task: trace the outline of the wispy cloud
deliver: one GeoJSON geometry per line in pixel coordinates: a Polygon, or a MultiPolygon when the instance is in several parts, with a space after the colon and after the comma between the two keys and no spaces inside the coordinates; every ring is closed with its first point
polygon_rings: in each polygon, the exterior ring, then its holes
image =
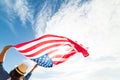
{"type": "Polygon", "coordinates": [[[6,8],[8,15],[8,16],[11,22],[12,20],[14,23],[15,18],[18,17],[19,17],[20,20],[23,24],[24,26],[27,22],[28,20],[32,25],[34,23],[33,18],[32,8],[31,7],[26,0],[16,0],[18,1],[12,0],[5,0],[5,3],[7,7],[6,8]]]}
{"type": "Polygon", "coordinates": [[[47,1],[45,1],[43,5],[35,19],[34,28],[36,32],[36,37],[40,36],[44,34],[47,27],[47,23],[50,19],[51,20],[52,15],[56,13],[55,12],[56,5],[60,5],[55,3],[57,3],[57,0],[56,0],[52,2],[51,1],[51,0],[47,1]]]}
{"type": "Polygon", "coordinates": [[[32,9],[28,4],[26,0],[17,0],[15,3],[14,8],[13,8],[15,12],[16,14],[17,12],[17,14],[20,18],[23,24],[25,24],[27,20],[33,24],[33,18],[32,9]]]}
{"type": "Polygon", "coordinates": [[[49,20],[52,13],[52,11],[50,7],[49,7],[47,2],[46,2],[40,11],[37,17],[36,18],[35,27],[34,27],[36,32],[36,36],[38,36],[42,35],[45,31],[47,25],[46,24],[48,20],[49,20]]]}

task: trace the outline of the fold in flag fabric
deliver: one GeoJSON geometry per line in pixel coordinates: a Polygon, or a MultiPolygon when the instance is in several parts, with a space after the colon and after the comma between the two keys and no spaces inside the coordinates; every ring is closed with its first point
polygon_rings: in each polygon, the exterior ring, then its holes
{"type": "Polygon", "coordinates": [[[82,53],[84,57],[87,57],[89,54],[86,49],[81,46],[77,43],[66,37],[62,36],[55,35],[49,34],[45,34],[47,35],[44,35],[36,39],[26,42],[15,45],[13,47],[17,50],[23,55],[28,58],[34,61],[39,65],[43,67],[48,67],[48,68],[53,66],[56,65],[57,65],[66,61],[67,60],[76,53],[80,52],[81,53],[82,53]]]}

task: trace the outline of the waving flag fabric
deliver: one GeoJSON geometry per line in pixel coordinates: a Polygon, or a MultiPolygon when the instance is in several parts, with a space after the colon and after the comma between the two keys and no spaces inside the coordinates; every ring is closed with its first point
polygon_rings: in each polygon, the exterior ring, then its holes
{"type": "Polygon", "coordinates": [[[75,42],[68,38],[61,36],[54,35],[50,34],[45,34],[47,35],[44,35],[36,39],[26,42],[15,45],[14,44],[14,48],[16,48],[21,54],[34,61],[37,62],[38,65],[45,67],[52,67],[53,65],[57,65],[64,62],[70,57],[76,53],[79,52],[81,52],[85,58],[86,57],[89,55],[86,49],[85,49],[81,46],[75,42]]]}

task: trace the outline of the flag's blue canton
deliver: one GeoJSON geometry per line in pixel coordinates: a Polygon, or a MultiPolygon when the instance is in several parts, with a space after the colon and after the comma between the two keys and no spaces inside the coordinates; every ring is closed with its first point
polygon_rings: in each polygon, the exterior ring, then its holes
{"type": "Polygon", "coordinates": [[[51,59],[48,55],[49,54],[46,54],[44,55],[34,59],[31,59],[36,62],[37,62],[38,65],[45,67],[52,67],[53,65],[53,63],[51,59]]]}

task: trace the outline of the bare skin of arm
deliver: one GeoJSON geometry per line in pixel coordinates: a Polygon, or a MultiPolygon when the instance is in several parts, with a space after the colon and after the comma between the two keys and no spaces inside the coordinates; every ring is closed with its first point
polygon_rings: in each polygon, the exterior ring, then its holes
{"type": "Polygon", "coordinates": [[[34,70],[38,65],[39,64],[35,64],[33,68],[32,68],[30,72],[31,74],[34,70]]]}
{"type": "Polygon", "coordinates": [[[10,45],[6,46],[5,46],[0,54],[0,62],[3,62],[7,51],[10,47],[13,47],[10,45]]]}

